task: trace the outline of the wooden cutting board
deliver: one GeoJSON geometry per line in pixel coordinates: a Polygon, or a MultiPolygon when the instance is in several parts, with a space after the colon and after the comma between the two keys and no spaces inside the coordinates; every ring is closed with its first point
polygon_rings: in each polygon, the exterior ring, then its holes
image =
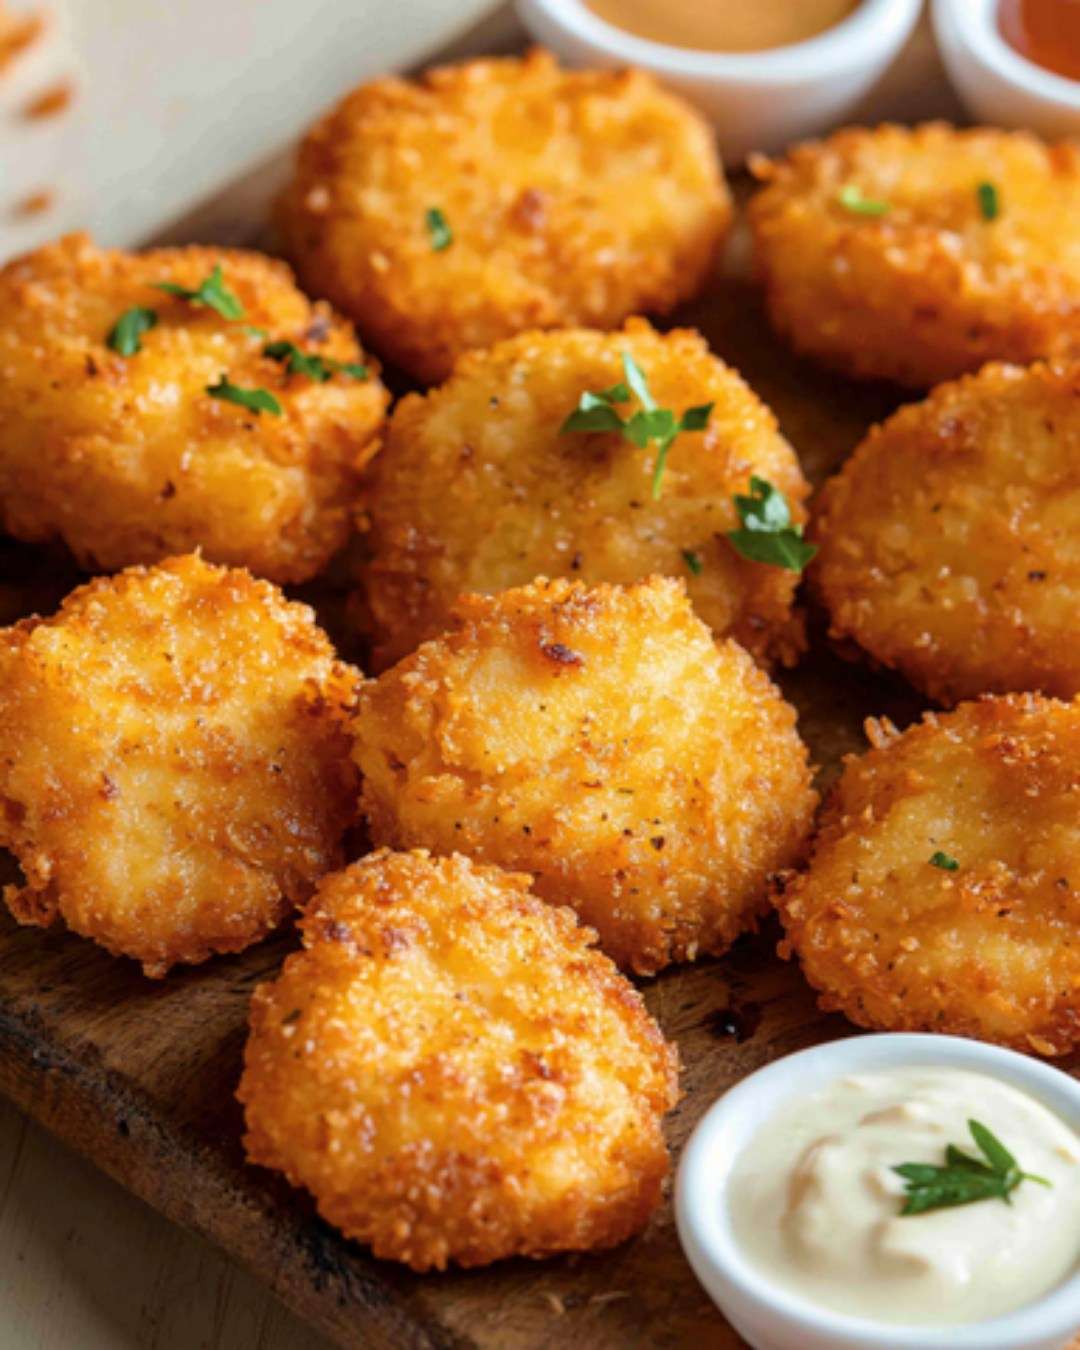
{"type": "MultiPolygon", "coordinates": [[[[486,1270],[419,1277],[371,1258],[318,1220],[309,1201],[269,1173],[242,1164],[240,1111],[234,1099],[249,999],[255,984],[273,974],[294,941],[288,933],[250,951],[153,982],[76,936],[18,928],[5,913],[0,920],[0,1088],[43,1124],[168,1216],[218,1243],[342,1347],[481,1347],[590,1350],[701,1345],[727,1350],[742,1344],[707,1300],[679,1252],[670,1206],[663,1206],[644,1235],[608,1254],[542,1262],[512,1261],[486,1270]]],[[[673,970],[642,984],[650,1007],[682,1054],[684,1099],[668,1121],[674,1155],[703,1111],[724,1088],[771,1059],[853,1030],[839,1016],[822,1016],[797,970],[774,956],[777,931],[771,926],[721,959],[673,970]]],[[[701,327],[716,350],[738,368],[774,409],[811,477],[818,481],[899,398],[891,388],[852,385],[802,364],[769,335],[753,288],[728,281],[677,319],[701,327]]],[[[883,713],[902,724],[919,713],[919,701],[903,684],[832,657],[818,631],[812,656],[780,681],[800,710],[802,730],[826,779],[843,753],[862,748],[862,718],[883,713]]],[[[10,545],[0,547],[0,623],[36,608],[48,612],[79,577],[52,554],[10,545]]],[[[326,588],[308,596],[349,655],[348,639],[339,626],[340,594],[326,588]]],[[[1064,1066],[1080,1072],[1080,1055],[1064,1066]]]]}

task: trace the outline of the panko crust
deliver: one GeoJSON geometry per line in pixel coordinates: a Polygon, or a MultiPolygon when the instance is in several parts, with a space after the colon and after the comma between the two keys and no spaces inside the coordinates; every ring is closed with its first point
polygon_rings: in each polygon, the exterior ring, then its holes
{"type": "Polygon", "coordinates": [[[749,561],[735,552],[724,534],[739,525],[733,494],[747,492],[752,474],[765,478],[785,493],[796,521],[804,521],[808,488],[793,450],[778,430],[775,417],[738,375],[710,352],[700,335],[687,329],[660,334],[641,319],[632,319],[618,334],[582,330],[527,334],[463,358],[452,380],[425,395],[410,395],[398,403],[364,494],[370,556],[362,575],[369,620],[378,636],[373,665],[381,669],[443,631],[459,593],[496,591],[528,583],[537,576],[570,576],[588,582],[633,582],[653,573],[683,577],[696,610],[718,636],[733,635],[763,663],[774,657],[792,664],[805,644],[801,616],[791,612],[798,577],[778,567],[749,561]],[[645,374],[657,403],[676,412],[711,401],[715,405],[705,431],[680,433],[670,450],[658,500],[651,497],[655,447],[643,451],[617,433],[559,433],[583,392],[603,390],[623,380],[622,352],[629,352],[645,374]],[[685,555],[695,553],[701,571],[692,574],[685,555]]]}
{"type": "Polygon", "coordinates": [[[872,750],[849,758],[824,810],[807,871],[785,881],[777,901],[786,931],[781,955],[797,954],[806,977],[822,994],[821,1007],[841,1011],[859,1025],[880,1030],[923,1030],[977,1037],[1046,1056],[1066,1054],[1080,1045],[1080,705],[1026,694],[982,698],[944,714],[929,714],[901,735],[887,723],[867,723],[872,750]],[[959,865],[947,871],[929,861],[940,850],[959,865]]]}
{"type": "Polygon", "coordinates": [[[816,801],[794,711],[737,643],[717,643],[691,609],[681,581],[655,577],[629,588],[545,580],[492,597],[467,596],[458,605],[455,630],[430,643],[363,688],[357,712],[355,757],[363,773],[362,804],[375,844],[458,852],[530,874],[541,898],[570,906],[599,933],[602,949],[622,966],[647,975],[674,961],[722,952],[768,908],[767,877],[801,858],[816,801]]]}
{"type": "Polygon", "coordinates": [[[799,350],[856,377],[885,378],[920,389],[974,370],[990,359],[1026,363],[1038,358],[1067,359],[1080,356],[1080,236],[1073,224],[1080,213],[1080,148],[1070,142],[1048,145],[1029,134],[933,123],[911,128],[890,125],[842,130],[827,139],[797,146],[781,161],[758,160],[753,167],[767,185],[751,202],[749,216],[770,316],[777,329],[799,350]],[[848,185],[890,206],[882,216],[853,213],[837,199],[848,185]],[[985,220],[977,194],[979,184],[990,183],[998,193],[998,216],[985,220]]]}
{"type": "Polygon", "coordinates": [[[660,1128],[662,1116],[678,1100],[676,1056],[633,988],[592,945],[596,937],[566,909],[547,906],[529,892],[529,879],[454,857],[382,851],[324,879],[302,922],[305,951],[289,956],[279,977],[256,991],[239,1097],[245,1106],[247,1156],[311,1191],[324,1219],[382,1256],[421,1270],[613,1246],[642,1228],[659,1200],[669,1161],[660,1128]]]}
{"type": "Polygon", "coordinates": [[[0,843],[16,854],[27,884],[5,888],[4,898],[19,923],[47,926],[58,919],[113,952],[142,962],[145,974],[160,977],[175,963],[198,963],[216,952],[236,952],[259,940],[310,894],[317,878],[341,862],[341,838],[354,817],[357,778],[349,757],[348,727],[360,675],[339,661],[307,606],[289,602],[270,584],[187,556],[91,582],[72,593],[52,619],[31,618],[0,632],[0,843]]]}
{"type": "Polygon", "coordinates": [[[731,220],[731,204],[710,129],[696,112],[641,71],[562,71],[548,53],[536,49],[522,59],[487,59],[433,69],[417,80],[383,79],[357,88],[309,132],[300,150],[295,178],[281,201],[280,219],[287,246],[305,285],[349,313],[380,352],[425,383],[446,379],[459,355],[529,329],[578,325],[614,327],[632,312],[666,313],[702,286],[731,220]],[[441,210],[454,236],[449,248],[435,249],[426,219],[432,208],[441,210]]]}
{"type": "Polygon", "coordinates": [[[814,586],[831,616],[832,637],[855,640],[881,664],[898,669],[919,688],[943,704],[985,693],[1033,690],[1070,699],[1080,691],[1080,362],[1061,366],[1017,367],[992,363],[974,376],[937,388],[925,402],[905,407],[872,432],[818,497],[812,532],[821,549],[810,570],[814,586]]]}
{"type": "Polygon", "coordinates": [[[242,566],[278,582],[299,582],[313,577],[347,538],[361,468],[374,451],[389,398],[374,365],[361,353],[350,326],[323,304],[312,304],[297,290],[287,266],[255,253],[209,247],[165,248],[137,254],[99,249],[84,235],[71,235],[0,268],[0,523],[7,532],[31,543],[61,538],[83,567],[108,571],[200,548],[210,561],[242,566]],[[367,381],[337,375],[323,384],[287,372],[284,364],[261,354],[266,342],[288,339],[309,352],[370,367],[367,381]],[[196,289],[220,263],[226,287],[244,304],[245,316],[238,322],[153,288],[160,281],[196,289]],[[142,351],[125,358],[109,348],[106,338],[123,312],[137,305],[155,310],[159,321],[142,336],[142,351]],[[205,392],[224,375],[243,388],[265,388],[278,400],[283,415],[256,414],[205,392]]]}

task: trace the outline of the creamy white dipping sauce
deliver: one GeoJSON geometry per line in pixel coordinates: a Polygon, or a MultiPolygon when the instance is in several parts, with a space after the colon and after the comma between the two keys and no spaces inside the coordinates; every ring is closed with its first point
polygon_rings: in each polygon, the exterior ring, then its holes
{"type": "Polygon", "coordinates": [[[842,1077],[815,1095],[796,1100],[767,1122],[733,1164],[727,1191],[732,1229],[746,1257],[774,1284],[832,1310],[891,1324],[963,1324],[993,1317],[1033,1301],[1077,1271],[1080,1264],[1080,1137],[1038,1101],[990,1076],[962,1071],[915,1068],[842,1077]],[[1013,1155],[1022,1171],[1046,1177],[1051,1187],[1024,1180],[1010,1195],[1011,1204],[995,1198],[906,1217],[899,1214],[906,1198],[905,1181],[891,1169],[908,1162],[944,1165],[947,1143],[980,1157],[967,1128],[969,1117],[983,1123],[1013,1155]]]}

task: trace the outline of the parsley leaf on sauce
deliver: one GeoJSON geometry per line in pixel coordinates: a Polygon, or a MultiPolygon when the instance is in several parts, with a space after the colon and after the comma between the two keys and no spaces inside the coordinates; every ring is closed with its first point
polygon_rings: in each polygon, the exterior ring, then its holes
{"type": "Polygon", "coordinates": [[[906,1198],[900,1213],[905,1216],[996,1198],[1011,1204],[1010,1195],[1025,1179],[1046,1186],[1052,1185],[1046,1178],[1022,1172],[1015,1158],[986,1126],[973,1119],[968,1119],[969,1132],[983,1156],[979,1159],[950,1143],[945,1150],[945,1165],[906,1163],[893,1167],[893,1171],[904,1179],[906,1198]]]}

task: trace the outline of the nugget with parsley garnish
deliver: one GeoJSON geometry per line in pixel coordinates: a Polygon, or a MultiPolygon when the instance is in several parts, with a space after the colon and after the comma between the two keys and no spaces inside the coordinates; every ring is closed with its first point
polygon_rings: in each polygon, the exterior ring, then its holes
{"type": "Polygon", "coordinates": [[[319,572],[348,536],[361,468],[374,452],[388,398],[375,365],[361,352],[349,325],[323,304],[312,304],[298,290],[286,265],[256,253],[206,247],[156,249],[141,253],[98,249],[87,237],[75,234],[6,264],[0,278],[0,528],[31,543],[60,539],[87,570],[108,571],[199,548],[210,561],[241,566],[280,583],[305,581],[319,572]]]}

